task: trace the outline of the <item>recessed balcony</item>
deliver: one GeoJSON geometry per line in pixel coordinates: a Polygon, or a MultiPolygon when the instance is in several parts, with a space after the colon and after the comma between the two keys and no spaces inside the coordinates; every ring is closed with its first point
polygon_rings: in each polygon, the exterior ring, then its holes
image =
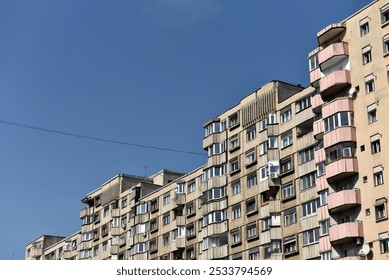
{"type": "Polygon", "coordinates": [[[343,69],[345,70],[336,70],[321,78],[319,82],[322,99],[326,99],[333,94],[338,92],[344,88],[350,85],[351,85],[351,79],[350,72],[351,71],[343,69]]]}
{"type": "Polygon", "coordinates": [[[348,45],[346,42],[337,42],[339,43],[334,43],[330,45],[321,51],[319,52],[318,57],[319,63],[321,70],[322,71],[323,71],[337,64],[345,58],[349,56],[349,52],[348,45]]]}
{"type": "Polygon", "coordinates": [[[323,119],[328,117],[336,113],[344,111],[349,111],[354,112],[354,104],[352,99],[348,97],[341,97],[323,105],[322,110],[322,117],[323,119]]]}
{"type": "Polygon", "coordinates": [[[342,126],[344,127],[339,127],[333,130],[328,132],[323,135],[324,148],[326,148],[341,142],[356,142],[356,128],[352,126],[342,126]]]}
{"type": "Polygon", "coordinates": [[[331,193],[328,197],[328,208],[331,213],[333,213],[343,211],[361,204],[361,200],[360,191],[359,189],[351,189],[349,190],[343,190],[335,193],[331,193]]]}
{"type": "Polygon", "coordinates": [[[337,244],[349,242],[354,238],[363,237],[363,226],[362,222],[356,221],[354,222],[348,222],[340,224],[333,225],[329,228],[330,242],[333,244],[337,244]]]}
{"type": "Polygon", "coordinates": [[[326,177],[328,181],[330,183],[344,178],[350,175],[358,173],[358,162],[356,158],[342,158],[335,161],[331,162],[327,164],[325,169],[326,171],[326,177]]]}
{"type": "Polygon", "coordinates": [[[339,35],[344,31],[346,30],[346,27],[344,23],[336,23],[328,26],[317,33],[317,37],[319,45],[320,45],[330,40],[339,35]]]}

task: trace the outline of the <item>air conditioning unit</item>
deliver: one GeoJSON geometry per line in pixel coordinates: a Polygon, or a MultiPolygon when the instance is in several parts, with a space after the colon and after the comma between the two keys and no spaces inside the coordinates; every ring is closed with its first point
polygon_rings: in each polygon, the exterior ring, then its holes
{"type": "Polygon", "coordinates": [[[273,179],[276,178],[278,178],[278,173],[269,173],[269,177],[273,179]]]}
{"type": "Polygon", "coordinates": [[[352,87],[349,91],[349,97],[352,98],[353,98],[355,94],[359,92],[359,86],[355,86],[357,87],[352,87]]]}

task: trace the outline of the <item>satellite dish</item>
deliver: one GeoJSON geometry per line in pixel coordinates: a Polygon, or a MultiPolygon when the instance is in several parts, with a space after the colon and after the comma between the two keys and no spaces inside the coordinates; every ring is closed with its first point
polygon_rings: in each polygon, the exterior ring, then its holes
{"type": "Polygon", "coordinates": [[[368,244],[364,244],[362,247],[362,250],[361,251],[364,256],[368,255],[370,251],[370,246],[368,244]]]}

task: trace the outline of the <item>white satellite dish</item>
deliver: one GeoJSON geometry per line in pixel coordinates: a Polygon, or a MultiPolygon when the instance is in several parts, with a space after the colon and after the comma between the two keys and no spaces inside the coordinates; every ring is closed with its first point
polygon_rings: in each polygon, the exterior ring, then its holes
{"type": "Polygon", "coordinates": [[[370,246],[368,244],[364,244],[362,247],[361,254],[365,256],[369,254],[370,250],[370,246]]]}

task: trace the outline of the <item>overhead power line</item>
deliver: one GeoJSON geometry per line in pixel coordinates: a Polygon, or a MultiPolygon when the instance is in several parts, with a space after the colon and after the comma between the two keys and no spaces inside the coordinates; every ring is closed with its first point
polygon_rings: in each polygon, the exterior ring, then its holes
{"type": "Polygon", "coordinates": [[[198,155],[204,156],[204,153],[182,150],[174,149],[154,146],[138,144],[110,139],[91,136],[74,133],[57,130],[46,128],[34,126],[26,124],[18,123],[4,120],[0,120],[0,123],[7,125],[21,128],[34,130],[48,133],[57,134],[66,136],[79,138],[107,143],[121,145],[157,150],[171,152],[198,155]]]}

